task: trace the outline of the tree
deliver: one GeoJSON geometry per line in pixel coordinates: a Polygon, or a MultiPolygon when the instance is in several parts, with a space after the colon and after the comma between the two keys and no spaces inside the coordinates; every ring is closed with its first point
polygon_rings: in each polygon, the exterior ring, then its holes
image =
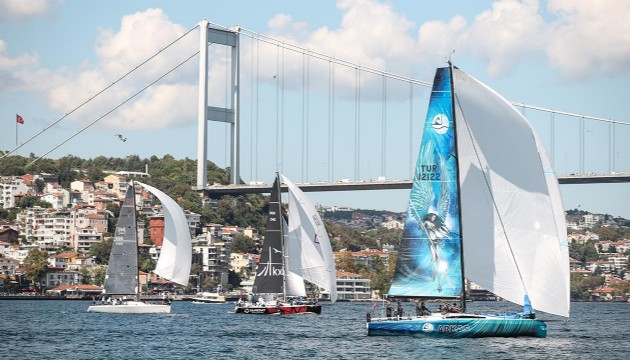
{"type": "Polygon", "coordinates": [[[336,258],[335,262],[335,266],[337,270],[341,271],[352,272],[357,272],[357,266],[355,261],[351,252],[342,252],[340,256],[336,258]]]}
{"type": "Polygon", "coordinates": [[[25,269],[25,278],[34,283],[38,283],[40,278],[47,272],[48,268],[48,253],[39,249],[32,249],[28,253],[23,262],[25,269]]]}
{"type": "Polygon", "coordinates": [[[152,258],[151,258],[149,254],[141,253],[139,257],[139,269],[144,272],[148,273],[153,271],[154,270],[156,265],[156,261],[152,258]]]}
{"type": "Polygon", "coordinates": [[[109,257],[111,249],[113,242],[113,237],[103,241],[99,243],[95,243],[90,247],[89,254],[94,257],[97,264],[106,265],[108,264],[109,257]]]}
{"type": "Polygon", "coordinates": [[[232,253],[246,253],[253,254],[257,253],[257,249],[256,244],[253,239],[249,237],[242,234],[238,234],[232,241],[232,253]]]}
{"type": "Polygon", "coordinates": [[[616,231],[613,229],[606,227],[602,228],[600,228],[597,232],[598,235],[600,240],[606,240],[615,241],[618,239],[618,235],[616,231]]]}
{"type": "Polygon", "coordinates": [[[240,286],[242,279],[239,274],[233,271],[234,270],[229,270],[228,275],[228,284],[227,286],[229,290],[229,288],[240,287],[240,286]]]}

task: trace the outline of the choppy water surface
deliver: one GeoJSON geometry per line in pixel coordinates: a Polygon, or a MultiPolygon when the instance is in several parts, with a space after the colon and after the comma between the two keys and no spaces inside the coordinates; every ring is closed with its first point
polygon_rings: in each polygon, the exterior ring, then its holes
{"type": "MultiPolygon", "coordinates": [[[[258,359],[315,358],[338,359],[444,359],[449,358],[468,359],[588,359],[592,358],[627,359],[630,352],[628,333],[630,326],[630,303],[572,303],[572,320],[549,322],[547,338],[432,339],[423,337],[366,337],[365,316],[371,305],[366,303],[323,303],[322,315],[269,316],[234,314],[232,304],[194,304],[187,302],[174,302],[171,314],[126,315],[87,313],[88,301],[0,301],[0,340],[0,359],[258,359]]],[[[469,305],[469,310],[502,310],[509,304],[492,302],[476,302],[469,305]]],[[[538,318],[551,318],[540,313],[538,318]]],[[[413,304],[406,304],[411,312],[413,304]]]]}

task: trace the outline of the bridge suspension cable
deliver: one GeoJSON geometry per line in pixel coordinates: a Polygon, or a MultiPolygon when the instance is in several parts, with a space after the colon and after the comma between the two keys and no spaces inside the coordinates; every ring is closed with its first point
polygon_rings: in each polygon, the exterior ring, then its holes
{"type": "MultiPolygon", "coordinates": [[[[10,151],[0,156],[1,159],[13,153],[36,138],[40,135],[59,123],[67,117],[98,97],[100,95],[121,81],[167,49],[197,28],[199,25],[197,24],[176,39],[171,42],[154,54],[120,77],[109,85],[102,89],[82,103],[55,121],[50,124],[27,140],[10,151]]],[[[53,150],[62,145],[63,143],[53,149],[53,150]]],[[[34,161],[40,160],[38,159],[34,161]]]]}
{"type": "Polygon", "coordinates": [[[160,76],[150,83],[114,107],[98,118],[82,128],[50,150],[45,153],[36,159],[30,162],[27,166],[28,167],[34,163],[58,148],[73,138],[89,128],[105,117],[119,108],[157,82],[175,70],[183,65],[198,54],[200,53],[198,51],[171,69],[167,72],[160,76]]]}

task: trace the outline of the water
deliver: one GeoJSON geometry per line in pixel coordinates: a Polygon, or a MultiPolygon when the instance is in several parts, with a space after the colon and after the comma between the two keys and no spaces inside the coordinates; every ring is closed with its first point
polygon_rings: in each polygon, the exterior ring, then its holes
{"type": "MultiPolygon", "coordinates": [[[[269,359],[305,358],[348,359],[444,359],[449,358],[468,359],[589,359],[594,358],[627,359],[630,347],[627,333],[630,328],[630,303],[572,303],[572,317],[569,322],[559,321],[548,323],[548,338],[433,339],[422,337],[366,337],[365,314],[372,304],[362,303],[323,304],[322,315],[260,316],[233,314],[233,304],[194,304],[187,302],[174,302],[171,314],[130,315],[86,313],[89,301],[0,301],[0,359],[269,359]]],[[[476,302],[471,304],[469,310],[504,309],[508,304],[492,302],[476,302]]],[[[405,304],[411,312],[413,304],[405,304]]]]}

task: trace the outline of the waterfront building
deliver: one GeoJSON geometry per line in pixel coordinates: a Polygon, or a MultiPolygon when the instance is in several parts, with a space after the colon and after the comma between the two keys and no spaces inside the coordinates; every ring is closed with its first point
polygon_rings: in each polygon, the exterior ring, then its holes
{"type": "MultiPolygon", "coordinates": [[[[373,298],[371,288],[371,280],[362,278],[359,274],[351,273],[352,272],[337,271],[336,275],[337,293],[338,299],[339,301],[368,300],[373,298]]],[[[321,295],[325,298],[330,294],[322,293],[321,295]]]]}

